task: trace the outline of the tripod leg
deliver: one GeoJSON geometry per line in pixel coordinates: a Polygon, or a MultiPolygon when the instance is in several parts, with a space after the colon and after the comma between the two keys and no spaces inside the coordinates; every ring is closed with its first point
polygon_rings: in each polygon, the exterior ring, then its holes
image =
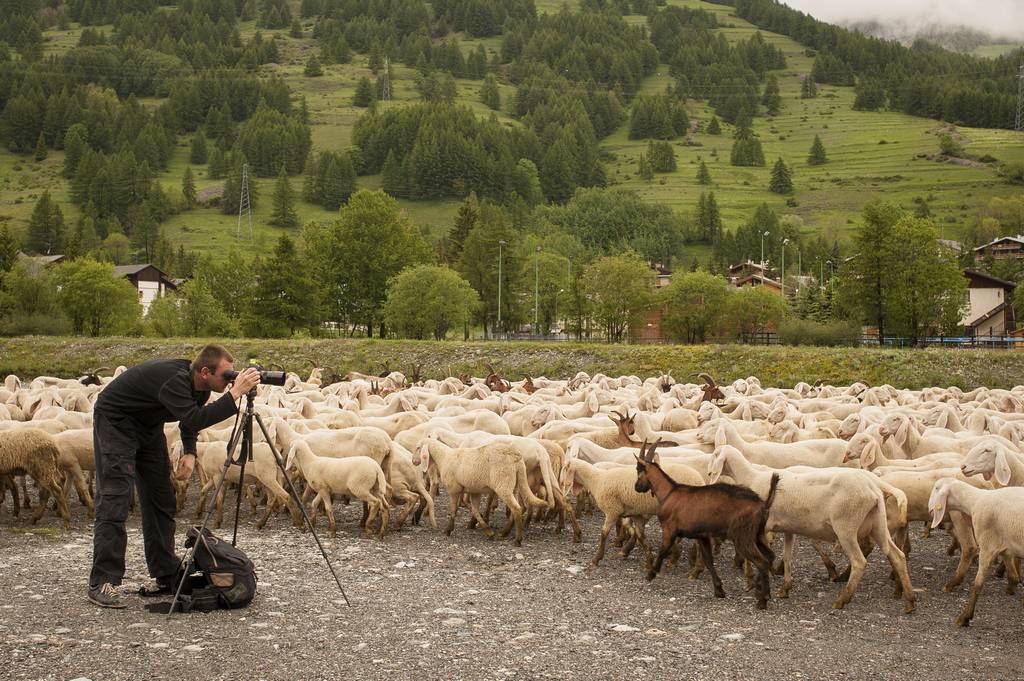
{"type": "Polygon", "coordinates": [[[285,468],[284,463],[274,443],[274,439],[269,434],[262,419],[258,413],[252,413],[269,445],[275,461],[286,483],[287,488],[296,504],[318,547],[333,577],[346,604],[351,605],[338,576],[319,538],[311,521],[304,508],[294,485],[285,468]]]}

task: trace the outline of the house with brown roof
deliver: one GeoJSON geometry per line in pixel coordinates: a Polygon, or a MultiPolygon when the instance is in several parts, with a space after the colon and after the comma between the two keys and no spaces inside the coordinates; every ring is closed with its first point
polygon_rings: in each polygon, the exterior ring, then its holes
{"type": "Polygon", "coordinates": [[[748,260],[748,261],[731,266],[729,272],[730,283],[737,288],[759,286],[766,286],[768,290],[782,296],[782,284],[768,276],[768,268],[764,268],[761,264],[748,260]]]}
{"type": "Polygon", "coordinates": [[[751,273],[741,278],[735,279],[731,283],[738,288],[746,287],[763,286],[771,292],[781,296],[782,294],[782,287],[780,282],[765,276],[761,273],[751,273]]]}
{"type": "Polygon", "coordinates": [[[1016,329],[1012,302],[1013,294],[1016,284],[974,269],[964,269],[963,273],[968,282],[969,305],[966,312],[960,323],[964,326],[968,334],[974,336],[1003,336],[1016,329]]]}
{"type": "Polygon", "coordinates": [[[158,297],[163,297],[169,291],[175,291],[178,287],[166,274],[150,263],[115,266],[115,276],[127,278],[138,291],[139,301],[143,308],[143,314],[148,313],[149,305],[158,297]]]}
{"type": "Polygon", "coordinates": [[[1024,259],[1024,236],[1020,235],[1010,236],[1000,237],[988,243],[973,249],[973,255],[975,263],[980,262],[990,257],[994,260],[1024,259]]]}

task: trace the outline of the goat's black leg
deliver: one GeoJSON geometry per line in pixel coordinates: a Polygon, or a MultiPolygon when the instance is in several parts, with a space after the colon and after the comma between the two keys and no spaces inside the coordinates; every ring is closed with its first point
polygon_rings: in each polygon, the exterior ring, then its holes
{"type": "Polygon", "coordinates": [[[653,580],[660,570],[662,566],[664,559],[668,556],[672,549],[675,539],[674,535],[663,528],[662,543],[656,558],[649,568],[646,577],[648,581],[653,580]]]}
{"type": "Polygon", "coordinates": [[[726,596],[721,580],[714,566],[713,559],[713,553],[710,540],[706,537],[700,537],[698,540],[704,560],[712,579],[715,597],[722,598],[726,596]]]}

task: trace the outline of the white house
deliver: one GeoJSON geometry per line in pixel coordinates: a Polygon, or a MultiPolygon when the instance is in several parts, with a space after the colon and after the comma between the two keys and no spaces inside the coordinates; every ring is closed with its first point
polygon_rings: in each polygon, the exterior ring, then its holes
{"type": "Polygon", "coordinates": [[[967,311],[960,323],[964,326],[970,335],[979,336],[1002,336],[1015,329],[1015,321],[1012,300],[1015,283],[1006,281],[977,270],[966,269],[962,272],[968,280],[969,304],[967,311]]]}
{"type": "Polygon", "coordinates": [[[160,270],[151,263],[115,266],[115,276],[127,278],[138,291],[139,301],[143,308],[143,314],[148,313],[149,306],[156,297],[163,297],[169,291],[177,291],[177,286],[160,270]]]}

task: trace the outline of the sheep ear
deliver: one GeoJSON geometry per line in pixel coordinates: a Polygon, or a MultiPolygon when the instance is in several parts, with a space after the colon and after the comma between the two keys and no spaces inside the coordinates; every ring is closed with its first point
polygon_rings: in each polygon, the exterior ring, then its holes
{"type": "Polygon", "coordinates": [[[946,513],[946,502],[948,494],[948,486],[942,485],[940,481],[933,489],[929,501],[929,510],[932,515],[931,527],[934,528],[940,525],[946,513]]]}
{"type": "Polygon", "coordinates": [[[861,453],[861,468],[869,468],[876,462],[876,451],[878,448],[878,444],[871,438],[866,444],[861,453]]]}
{"type": "Polygon", "coordinates": [[[1005,448],[999,447],[996,452],[995,461],[995,467],[994,471],[996,480],[1000,485],[1005,487],[1009,485],[1011,476],[1011,471],[1007,459],[1007,454],[1005,448]]]}
{"type": "Polygon", "coordinates": [[[909,433],[909,429],[911,426],[911,422],[909,418],[905,418],[894,435],[894,438],[899,446],[902,448],[905,444],[908,438],[909,433]]]}
{"type": "Polygon", "coordinates": [[[943,409],[936,420],[936,426],[939,427],[948,429],[949,417],[948,410],[943,409]]]}
{"type": "Polygon", "coordinates": [[[716,430],[715,439],[714,443],[716,448],[724,445],[729,443],[727,437],[724,424],[720,424],[716,430]]]}
{"type": "Polygon", "coordinates": [[[724,449],[720,449],[714,456],[709,463],[708,470],[708,478],[710,483],[715,483],[721,476],[723,470],[725,454],[724,449]]]}

